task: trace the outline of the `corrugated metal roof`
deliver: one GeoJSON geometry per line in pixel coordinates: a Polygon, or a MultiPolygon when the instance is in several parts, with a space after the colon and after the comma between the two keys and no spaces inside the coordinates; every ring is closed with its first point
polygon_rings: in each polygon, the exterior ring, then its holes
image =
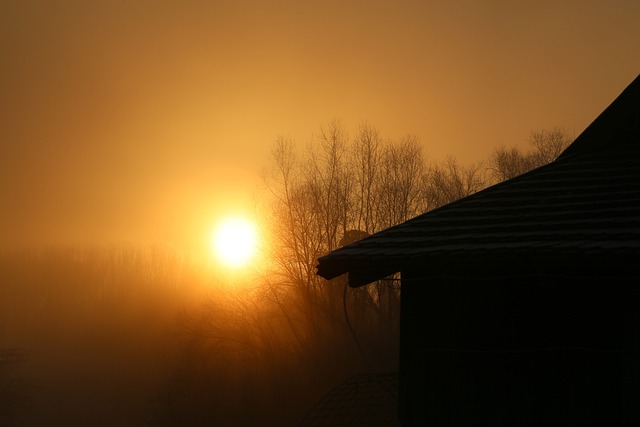
{"type": "Polygon", "coordinates": [[[556,161],[535,170],[414,218],[406,222],[334,251],[319,259],[318,274],[329,279],[347,272],[360,279],[350,280],[352,284],[362,284],[401,270],[406,263],[427,260],[433,255],[458,253],[487,255],[495,253],[534,252],[590,253],[620,251],[640,253],[640,75],[621,94],[576,140],[556,161]]]}

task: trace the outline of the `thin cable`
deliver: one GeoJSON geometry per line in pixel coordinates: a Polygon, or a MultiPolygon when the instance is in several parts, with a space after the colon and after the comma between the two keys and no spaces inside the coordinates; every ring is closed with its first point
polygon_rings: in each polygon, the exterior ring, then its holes
{"type": "Polygon", "coordinates": [[[370,370],[369,364],[367,359],[365,356],[359,341],[349,319],[347,305],[347,291],[349,287],[347,283],[345,285],[343,296],[343,307],[345,319],[352,336],[355,342],[361,357],[369,369],[370,370]]]}
{"type": "MultiPolygon", "coordinates": [[[[346,322],[356,345],[358,349],[359,353],[369,372],[372,372],[372,369],[368,360],[365,356],[364,352],[358,339],[355,331],[352,326],[348,315],[347,302],[347,292],[349,288],[348,282],[345,286],[343,294],[343,309],[346,322]]],[[[381,388],[397,402],[398,402],[398,395],[391,390],[389,388],[385,383],[380,381],[374,376],[374,380],[378,385],[381,388]]]]}

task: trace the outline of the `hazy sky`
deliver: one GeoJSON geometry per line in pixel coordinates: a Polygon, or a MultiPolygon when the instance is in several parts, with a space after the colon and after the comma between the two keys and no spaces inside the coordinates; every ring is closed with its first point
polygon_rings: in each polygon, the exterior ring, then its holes
{"type": "Polygon", "coordinates": [[[496,145],[524,144],[531,130],[562,125],[577,135],[640,71],[640,1],[502,1],[356,0],[292,1],[255,0],[105,1],[1,0],[0,7],[0,239],[4,244],[37,242],[192,242],[202,238],[219,215],[250,206],[274,140],[280,133],[306,144],[322,124],[337,116],[352,130],[365,120],[389,137],[417,134],[427,154],[437,159],[451,154],[466,162],[486,158],[496,145]]]}

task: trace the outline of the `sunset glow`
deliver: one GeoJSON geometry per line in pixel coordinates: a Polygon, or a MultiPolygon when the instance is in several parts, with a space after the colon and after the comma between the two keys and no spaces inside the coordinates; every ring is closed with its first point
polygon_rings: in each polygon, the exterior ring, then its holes
{"type": "Polygon", "coordinates": [[[613,107],[612,103],[640,73],[640,1],[369,1],[228,1],[0,0],[0,426],[239,425],[418,424],[424,414],[487,425],[480,416],[515,419],[566,419],[571,424],[615,425],[617,420],[632,419],[640,381],[635,358],[640,298],[627,283],[636,278],[638,212],[636,152],[640,82],[613,107]],[[498,354],[457,354],[478,347],[498,354]],[[367,239],[327,258],[330,251],[367,239]],[[476,235],[489,249],[472,257],[481,243],[476,235]],[[535,243],[536,229],[549,239],[535,243]],[[449,253],[444,238],[460,249],[449,253]],[[559,166],[545,166],[560,154],[559,166]],[[512,243],[519,250],[501,256],[512,243]]]}
{"type": "Polygon", "coordinates": [[[234,217],[222,221],[216,228],[212,237],[212,246],[217,258],[227,266],[235,268],[243,266],[247,264],[255,254],[257,248],[258,238],[257,225],[252,221],[244,218],[234,217]]]}

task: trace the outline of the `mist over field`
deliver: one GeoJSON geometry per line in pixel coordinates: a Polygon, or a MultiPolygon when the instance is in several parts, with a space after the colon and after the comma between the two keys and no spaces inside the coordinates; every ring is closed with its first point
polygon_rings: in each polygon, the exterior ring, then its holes
{"type": "MultiPolygon", "coordinates": [[[[0,423],[10,426],[127,425],[154,426],[259,425],[313,425],[317,419],[329,424],[343,413],[340,406],[346,395],[324,408],[326,398],[356,378],[370,378],[382,393],[387,425],[397,425],[399,344],[400,328],[400,272],[357,288],[350,288],[344,275],[328,281],[316,275],[317,259],[335,249],[479,191],[492,184],[513,178],[554,160],[573,140],[562,127],[531,132],[526,150],[504,146],[494,149],[485,161],[465,165],[453,157],[438,161],[426,157],[417,137],[409,135],[397,140],[386,138],[374,127],[364,123],[352,133],[337,119],[320,128],[318,140],[304,147],[285,137],[275,140],[269,165],[265,172],[263,210],[251,219],[234,218],[222,223],[206,251],[158,245],[57,245],[8,248],[0,250],[0,423]]],[[[367,397],[358,401],[366,407],[367,397]]]]}
{"type": "MultiPolygon", "coordinates": [[[[361,337],[368,359],[363,361],[342,318],[342,307],[305,307],[296,295],[282,288],[274,289],[266,282],[251,287],[221,280],[204,262],[167,249],[112,248],[101,250],[85,250],[73,248],[1,253],[0,263],[0,425],[32,426],[95,425],[296,425],[324,393],[353,374],[374,366],[382,370],[394,370],[396,348],[391,343],[381,352],[368,346],[366,334],[361,337]]],[[[351,321],[357,331],[363,325],[355,312],[351,321]]]]}
{"type": "Polygon", "coordinates": [[[398,274],[356,289],[348,288],[344,276],[327,282],[316,275],[317,259],[335,249],[544,164],[556,157],[640,68],[638,55],[640,2],[530,2],[506,7],[502,2],[342,1],[305,2],[244,0],[222,1],[0,0],[0,419],[0,426],[120,426],[300,425],[324,396],[359,373],[394,374],[398,369],[400,290],[398,274]],[[213,229],[227,220],[246,220],[257,233],[238,249],[238,229],[213,250],[213,229]]]}
{"type": "MultiPolygon", "coordinates": [[[[336,248],[477,191],[492,183],[509,178],[554,159],[572,139],[561,128],[532,132],[529,150],[497,148],[485,163],[465,165],[451,157],[444,161],[427,161],[415,136],[392,141],[370,125],[362,125],[351,137],[338,120],[321,127],[319,142],[303,151],[294,141],[282,138],[274,143],[270,167],[265,176],[266,194],[263,214],[250,221],[229,221],[215,240],[215,246],[203,251],[155,245],[45,246],[0,251],[0,412],[7,425],[183,425],[298,425],[331,390],[358,374],[397,374],[400,324],[400,287],[397,274],[360,288],[348,288],[345,276],[328,282],[316,275],[317,258],[336,248]],[[243,242],[256,251],[248,259],[231,257],[243,242]]],[[[397,391],[388,394],[392,409],[397,403],[397,391]]]]}

